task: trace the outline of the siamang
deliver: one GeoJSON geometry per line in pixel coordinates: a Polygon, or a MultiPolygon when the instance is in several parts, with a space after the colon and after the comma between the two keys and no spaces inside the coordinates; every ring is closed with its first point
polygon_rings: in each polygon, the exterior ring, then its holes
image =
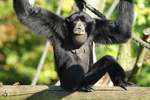
{"type": "MultiPolygon", "coordinates": [[[[95,63],[93,63],[93,57],[92,53],[93,41],[97,43],[106,44],[118,44],[123,43],[129,40],[131,36],[132,31],[133,17],[134,12],[133,7],[133,0],[120,0],[119,7],[118,17],[116,21],[112,20],[102,19],[98,19],[90,17],[87,13],[83,11],[79,11],[72,14],[68,17],[64,18],[55,14],[50,11],[40,7],[36,4],[30,0],[13,0],[14,8],[17,16],[21,23],[22,23],[32,30],[44,37],[45,39],[50,40],[53,46],[54,52],[55,63],[58,74],[60,79],[61,87],[69,91],[90,91],[95,83],[107,72],[108,72],[112,81],[115,86],[119,86],[125,89],[128,86],[132,86],[132,83],[127,82],[125,73],[121,66],[117,62],[112,56],[108,55],[103,57],[95,63]]],[[[81,3],[85,0],[75,0],[81,3]]],[[[81,6],[81,10],[82,8],[84,6],[81,6]]]]}

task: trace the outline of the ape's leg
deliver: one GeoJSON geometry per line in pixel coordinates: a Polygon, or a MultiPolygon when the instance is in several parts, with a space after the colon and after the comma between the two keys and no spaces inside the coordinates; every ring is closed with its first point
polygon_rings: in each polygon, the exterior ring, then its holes
{"type": "Polygon", "coordinates": [[[74,91],[78,90],[79,87],[85,76],[84,73],[83,68],[79,65],[75,65],[71,66],[67,69],[65,69],[60,77],[61,87],[63,87],[65,90],[70,91],[74,91]]]}
{"type": "Polygon", "coordinates": [[[114,58],[112,56],[106,55],[108,56],[105,56],[99,60],[99,61],[95,63],[90,71],[90,72],[87,73],[81,85],[81,89],[83,87],[87,87],[91,85],[93,85],[107,72],[109,73],[110,77],[113,82],[115,86],[119,86],[125,89],[127,89],[124,87],[129,86],[133,85],[129,83],[125,80],[126,76],[124,71],[114,58]]]}

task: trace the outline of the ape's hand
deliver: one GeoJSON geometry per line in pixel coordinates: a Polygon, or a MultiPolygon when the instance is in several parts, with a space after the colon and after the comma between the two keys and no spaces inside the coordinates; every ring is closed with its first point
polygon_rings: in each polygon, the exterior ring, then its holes
{"type": "Polygon", "coordinates": [[[82,4],[83,3],[85,3],[85,0],[75,0],[75,2],[78,2],[82,4]]]}

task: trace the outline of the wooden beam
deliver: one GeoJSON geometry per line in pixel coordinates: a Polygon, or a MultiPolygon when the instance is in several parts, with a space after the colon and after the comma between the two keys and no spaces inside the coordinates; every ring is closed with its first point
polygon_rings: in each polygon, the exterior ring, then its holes
{"type": "Polygon", "coordinates": [[[57,86],[1,86],[0,89],[0,100],[150,100],[150,87],[128,87],[128,90],[126,91],[119,87],[94,87],[95,91],[91,92],[67,92],[65,91],[61,88],[57,86]]]}

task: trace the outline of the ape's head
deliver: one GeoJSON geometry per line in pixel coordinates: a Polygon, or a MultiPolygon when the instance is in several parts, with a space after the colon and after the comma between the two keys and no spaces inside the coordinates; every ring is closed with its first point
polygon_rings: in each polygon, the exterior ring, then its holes
{"type": "Polygon", "coordinates": [[[70,32],[69,34],[72,34],[69,36],[71,36],[73,44],[79,46],[80,46],[85,43],[89,35],[92,31],[93,30],[95,25],[94,24],[94,19],[90,17],[87,13],[83,12],[77,12],[75,13],[74,13],[70,16],[67,18],[67,21],[70,32]]]}

